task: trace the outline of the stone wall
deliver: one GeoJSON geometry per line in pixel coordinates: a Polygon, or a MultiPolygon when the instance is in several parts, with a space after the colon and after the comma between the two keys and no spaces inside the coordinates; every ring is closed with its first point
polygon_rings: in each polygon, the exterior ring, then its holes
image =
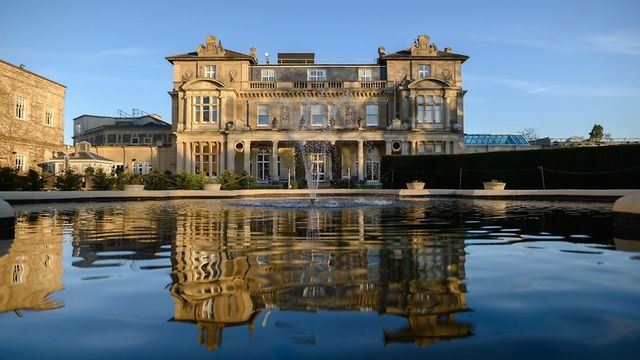
{"type": "Polygon", "coordinates": [[[31,168],[39,170],[38,165],[52,158],[55,152],[63,150],[64,136],[64,102],[66,87],[27,70],[22,66],[15,66],[0,60],[0,166],[15,166],[17,157],[24,158],[24,171],[31,168]],[[24,99],[25,104],[23,119],[16,118],[16,103],[18,98],[24,99]]]}

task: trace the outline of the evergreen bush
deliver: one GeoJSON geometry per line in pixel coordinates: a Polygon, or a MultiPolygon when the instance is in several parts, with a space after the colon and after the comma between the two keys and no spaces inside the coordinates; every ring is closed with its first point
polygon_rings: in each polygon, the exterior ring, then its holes
{"type": "Polygon", "coordinates": [[[98,170],[88,173],[92,183],[92,190],[113,190],[117,182],[117,178],[112,174],[106,173],[102,168],[98,168],[98,170]]]}
{"type": "Polygon", "coordinates": [[[640,189],[640,145],[634,145],[595,146],[568,148],[560,148],[520,151],[511,151],[450,155],[408,155],[404,156],[394,155],[383,156],[381,163],[381,180],[385,188],[403,188],[404,184],[415,179],[429,179],[429,188],[468,189],[482,189],[482,182],[497,179],[506,182],[509,189],[640,189]]]}
{"type": "Polygon", "coordinates": [[[83,179],[83,175],[77,173],[71,169],[67,169],[61,174],[56,177],[55,184],[55,188],[62,191],[76,191],[82,189],[83,179]]]}

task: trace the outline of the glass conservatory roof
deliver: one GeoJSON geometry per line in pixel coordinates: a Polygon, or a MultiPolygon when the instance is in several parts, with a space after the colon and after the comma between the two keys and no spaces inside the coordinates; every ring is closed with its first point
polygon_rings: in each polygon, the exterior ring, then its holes
{"type": "Polygon", "coordinates": [[[518,134],[464,134],[464,141],[465,145],[529,145],[529,142],[522,135],[518,134]]]}

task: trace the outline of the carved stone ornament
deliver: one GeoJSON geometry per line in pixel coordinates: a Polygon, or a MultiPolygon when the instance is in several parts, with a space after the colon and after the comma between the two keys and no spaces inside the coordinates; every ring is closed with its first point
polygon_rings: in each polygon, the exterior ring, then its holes
{"type": "Polygon", "coordinates": [[[345,119],[345,123],[348,125],[355,125],[356,123],[356,115],[353,109],[350,105],[347,105],[346,110],[345,119]]]}
{"type": "Polygon", "coordinates": [[[449,83],[451,83],[453,78],[451,71],[448,69],[443,69],[440,74],[441,79],[449,83]]]}
{"type": "Polygon", "coordinates": [[[190,80],[192,78],[192,74],[193,75],[191,70],[187,70],[183,73],[182,78],[182,80],[185,82],[190,80]]]}
{"type": "Polygon", "coordinates": [[[282,126],[287,127],[289,126],[289,110],[288,106],[283,105],[282,107],[281,105],[280,123],[282,126]]]}
{"type": "Polygon", "coordinates": [[[205,38],[205,44],[200,44],[197,50],[198,56],[222,56],[226,53],[222,46],[221,41],[214,36],[210,35],[205,38]]]}
{"type": "Polygon", "coordinates": [[[430,44],[430,40],[429,36],[425,35],[420,35],[414,43],[410,49],[411,55],[437,55],[438,50],[435,44],[430,44]]]}

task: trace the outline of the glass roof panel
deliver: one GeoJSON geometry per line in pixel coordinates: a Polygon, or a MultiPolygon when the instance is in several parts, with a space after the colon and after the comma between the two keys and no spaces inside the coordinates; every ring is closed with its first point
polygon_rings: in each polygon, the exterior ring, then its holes
{"type": "Polygon", "coordinates": [[[520,134],[464,134],[464,143],[468,145],[529,145],[528,141],[520,134]]]}

